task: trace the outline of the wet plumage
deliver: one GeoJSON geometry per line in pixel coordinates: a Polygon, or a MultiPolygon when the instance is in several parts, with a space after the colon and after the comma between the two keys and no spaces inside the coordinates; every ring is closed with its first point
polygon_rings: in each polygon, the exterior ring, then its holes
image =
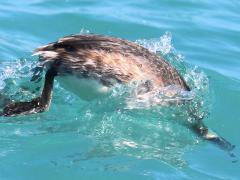
{"type": "Polygon", "coordinates": [[[110,85],[116,82],[127,83],[131,81],[147,80],[151,80],[155,88],[157,88],[172,85],[176,85],[188,91],[189,89],[185,82],[175,69],[161,57],[151,52],[147,49],[141,46],[129,41],[111,37],[96,35],[72,35],[59,39],[58,41],[36,49],[35,54],[40,55],[40,60],[44,65],[48,64],[55,67],[60,74],[69,73],[79,74],[81,76],[85,78],[89,77],[100,80],[103,84],[110,85]]]}

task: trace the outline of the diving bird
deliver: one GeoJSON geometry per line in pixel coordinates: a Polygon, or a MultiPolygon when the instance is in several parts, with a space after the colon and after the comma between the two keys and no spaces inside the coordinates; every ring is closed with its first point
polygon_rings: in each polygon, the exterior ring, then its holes
{"type": "MultiPolygon", "coordinates": [[[[147,93],[156,90],[171,86],[184,91],[192,91],[181,75],[166,61],[162,57],[135,43],[123,39],[100,35],[87,34],[85,35],[72,35],[61,38],[57,41],[40,47],[35,50],[34,54],[38,56],[41,65],[46,68],[44,87],[40,96],[28,102],[16,102],[6,105],[1,115],[4,116],[15,116],[21,114],[25,115],[27,114],[43,112],[48,110],[51,102],[54,80],[56,78],[64,88],[68,89],[83,99],[88,100],[106,96],[113,86],[118,83],[124,84],[128,84],[132,82],[141,82],[137,90],[136,97],[147,93]]],[[[200,136],[217,144],[224,149],[230,150],[234,147],[224,139],[210,132],[201,119],[197,119],[192,128],[200,136]]],[[[176,93],[172,88],[168,93],[172,94],[176,93]]]]}

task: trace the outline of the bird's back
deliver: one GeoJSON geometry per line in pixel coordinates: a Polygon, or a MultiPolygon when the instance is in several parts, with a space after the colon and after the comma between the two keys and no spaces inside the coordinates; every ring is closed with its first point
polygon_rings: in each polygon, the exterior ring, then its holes
{"type": "Polygon", "coordinates": [[[56,66],[58,69],[59,73],[79,74],[80,76],[88,78],[88,77],[100,80],[103,83],[108,85],[117,82],[127,83],[133,81],[150,80],[155,88],[164,87],[171,85],[175,85],[185,90],[190,90],[183,79],[173,67],[161,57],[151,52],[147,49],[135,43],[117,38],[112,37],[87,34],[89,35],[77,35],[67,36],[45,46],[40,47],[36,49],[35,54],[39,55],[41,61],[45,64],[51,63],[49,64],[56,66]]]}

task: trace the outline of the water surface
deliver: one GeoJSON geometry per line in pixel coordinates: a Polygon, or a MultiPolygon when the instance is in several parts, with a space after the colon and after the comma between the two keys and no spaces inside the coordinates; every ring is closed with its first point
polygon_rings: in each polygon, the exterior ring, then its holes
{"type": "MultiPolygon", "coordinates": [[[[35,48],[65,35],[79,33],[94,33],[115,36],[134,41],[163,56],[178,69],[194,90],[195,95],[203,105],[201,111],[207,112],[208,116],[204,120],[210,128],[237,146],[233,152],[240,158],[240,145],[239,134],[240,80],[239,41],[240,17],[239,13],[240,5],[238,0],[220,1],[164,0],[119,1],[73,0],[53,0],[11,1],[7,0],[0,3],[0,86],[1,96],[15,100],[30,99],[38,95],[41,82],[36,84],[30,81],[32,73],[31,69],[35,66],[36,58],[30,56],[35,48]]],[[[85,102],[64,89],[56,81],[52,104],[49,112],[27,116],[8,118],[0,117],[0,179],[6,180],[35,179],[163,179],[240,179],[239,162],[233,163],[229,155],[212,144],[203,141],[183,125],[187,120],[184,107],[157,107],[138,109],[125,108],[127,100],[135,106],[140,104],[126,96],[127,92],[124,86],[116,87],[110,96],[100,101],[85,102]]]]}

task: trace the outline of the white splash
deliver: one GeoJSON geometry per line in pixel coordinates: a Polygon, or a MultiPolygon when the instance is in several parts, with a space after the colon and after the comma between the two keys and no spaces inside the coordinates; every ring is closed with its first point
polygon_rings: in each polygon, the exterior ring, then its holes
{"type": "Polygon", "coordinates": [[[79,33],[80,34],[89,34],[91,32],[89,30],[82,28],[79,33]]]}
{"type": "Polygon", "coordinates": [[[166,32],[165,34],[158,39],[152,39],[148,40],[144,39],[140,40],[136,40],[135,42],[141,45],[150,50],[150,51],[155,53],[160,52],[164,55],[169,54],[172,50],[173,49],[172,42],[172,36],[170,32],[166,32]]]}
{"type": "Polygon", "coordinates": [[[159,106],[159,105],[163,106],[167,106],[171,104],[175,104],[184,102],[189,101],[194,99],[194,93],[192,92],[187,91],[183,90],[178,87],[174,86],[168,86],[163,88],[156,90],[158,89],[139,95],[131,96],[126,99],[126,105],[127,103],[126,109],[134,109],[149,108],[155,106],[159,106]]]}
{"type": "Polygon", "coordinates": [[[10,78],[15,79],[19,79],[25,77],[29,77],[32,72],[31,73],[31,69],[36,65],[34,63],[30,62],[29,62],[25,59],[20,59],[15,61],[1,62],[0,67],[0,90],[4,89],[5,85],[6,87],[5,81],[10,78]]]}

